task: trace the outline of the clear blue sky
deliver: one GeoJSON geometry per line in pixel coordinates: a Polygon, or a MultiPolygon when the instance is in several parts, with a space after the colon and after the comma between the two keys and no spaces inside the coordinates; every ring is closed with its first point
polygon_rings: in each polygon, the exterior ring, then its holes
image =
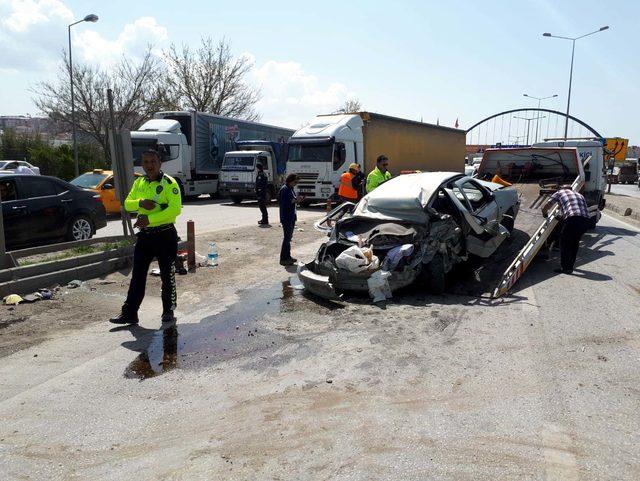
{"type": "Polygon", "coordinates": [[[27,90],[35,81],[52,76],[52,66],[44,57],[54,61],[66,42],[66,7],[77,19],[90,12],[100,15],[99,23],[76,26],[78,57],[86,61],[96,61],[87,50],[88,44],[103,57],[116,54],[120,48],[132,54],[150,41],[162,48],[172,42],[196,45],[201,35],[229,38],[236,54],[249,54],[255,59],[256,71],[253,80],[263,86],[263,100],[259,106],[265,122],[297,127],[313,114],[323,112],[348,97],[358,97],[365,109],[393,115],[452,125],[458,117],[462,129],[500,110],[535,105],[521,95],[525,92],[535,96],[560,95],[543,106],[559,110],[566,108],[571,42],[541,37],[544,32],[573,37],[609,24],[611,29],[577,42],[571,112],[608,136],[630,137],[631,143],[640,144],[640,81],[638,20],[640,16],[640,1],[615,1],[573,0],[558,2],[548,0],[514,1],[376,1],[270,2],[246,0],[239,2],[183,1],[93,1],[45,0],[44,11],[52,20],[27,27],[6,23],[7,12],[15,12],[14,2],[0,0],[0,50],[21,45],[20,51],[1,60],[0,114],[36,113],[27,90]],[[31,38],[35,34],[47,41],[33,46],[38,49],[33,62],[28,62],[31,38]]]}

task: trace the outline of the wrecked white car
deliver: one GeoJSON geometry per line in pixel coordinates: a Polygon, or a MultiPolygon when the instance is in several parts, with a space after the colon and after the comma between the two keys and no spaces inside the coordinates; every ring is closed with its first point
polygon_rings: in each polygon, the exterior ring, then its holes
{"type": "Polygon", "coordinates": [[[345,291],[369,292],[375,303],[390,297],[393,291],[419,280],[433,293],[442,293],[445,288],[445,275],[458,263],[463,262],[471,255],[488,258],[511,233],[519,208],[518,194],[514,188],[471,178],[462,174],[449,172],[432,172],[402,175],[385,183],[366,196],[356,205],[349,203],[342,204],[317,223],[316,227],[329,233],[329,240],[321,246],[314,260],[298,269],[299,278],[307,291],[326,299],[340,299],[345,291]]]}

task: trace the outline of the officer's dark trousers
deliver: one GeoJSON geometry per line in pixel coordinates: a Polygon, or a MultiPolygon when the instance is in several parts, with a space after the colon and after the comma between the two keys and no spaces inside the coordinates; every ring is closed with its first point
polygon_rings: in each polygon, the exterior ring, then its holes
{"type": "Polygon", "coordinates": [[[142,231],[138,234],[134,252],[133,271],[126,301],[123,307],[123,312],[136,313],[142,303],[145,293],[146,282],[149,266],[155,257],[158,262],[161,275],[163,312],[175,310],[177,299],[175,279],[175,261],[177,254],[177,245],[178,237],[174,225],[154,230],[153,229],[142,231]]]}
{"type": "Polygon", "coordinates": [[[282,223],[283,233],[283,239],[280,256],[280,261],[286,261],[292,258],[291,255],[291,243],[295,226],[295,220],[290,221],[282,223]]]}
{"type": "Polygon", "coordinates": [[[561,268],[565,271],[572,271],[575,263],[581,237],[589,229],[590,221],[588,218],[580,216],[573,216],[564,220],[560,239],[561,268]]]}
{"type": "Polygon", "coordinates": [[[269,223],[268,217],[267,202],[267,197],[264,195],[260,196],[259,194],[258,199],[258,204],[262,217],[261,221],[264,225],[269,223]]]}

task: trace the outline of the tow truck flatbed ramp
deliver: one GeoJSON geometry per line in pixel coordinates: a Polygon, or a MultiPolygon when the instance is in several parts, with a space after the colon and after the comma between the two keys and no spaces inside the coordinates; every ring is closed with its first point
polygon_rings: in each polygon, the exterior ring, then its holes
{"type": "MultiPolygon", "coordinates": [[[[530,239],[517,255],[504,273],[493,293],[492,297],[497,298],[508,292],[522,275],[540,250],[547,241],[558,223],[559,205],[553,205],[547,218],[543,217],[541,209],[555,188],[547,188],[538,184],[521,184],[515,186],[521,194],[521,206],[517,226],[528,233],[533,226],[539,226],[531,234],[530,239]]],[[[572,190],[579,191],[584,184],[584,177],[579,175],[572,183],[572,190]]]]}

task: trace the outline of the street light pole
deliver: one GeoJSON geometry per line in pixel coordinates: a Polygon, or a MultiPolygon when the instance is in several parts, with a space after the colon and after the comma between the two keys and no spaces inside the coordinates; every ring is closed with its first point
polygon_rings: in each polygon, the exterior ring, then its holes
{"type": "Polygon", "coordinates": [[[523,120],[527,122],[527,126],[526,143],[527,146],[530,145],[529,142],[530,126],[530,122],[533,120],[536,120],[540,118],[546,118],[546,116],[540,117],[524,118],[526,117],[513,116],[513,118],[519,119],[523,120]]]}
{"type": "MultiPolygon", "coordinates": [[[[538,100],[538,116],[539,114],[539,110],[541,106],[541,101],[544,100],[557,97],[559,96],[556,94],[550,96],[544,97],[537,97],[529,95],[526,93],[524,93],[523,96],[537,100],[538,100]]],[[[538,117],[536,123],[535,143],[538,139],[539,123],[539,118],[541,117],[538,117]]]]}
{"type": "Polygon", "coordinates": [[[75,176],[79,177],[79,165],[77,147],[76,130],[75,107],[73,71],[71,37],[71,27],[79,23],[85,22],[92,22],[94,23],[98,21],[98,15],[91,14],[84,17],[83,19],[68,25],[68,37],[69,59],[70,92],[71,98],[72,135],[72,141],[75,171],[75,176]]]}
{"type": "Polygon", "coordinates": [[[547,32],[543,33],[543,37],[548,37],[568,40],[572,41],[572,51],[569,84],[567,102],[567,108],[565,120],[565,128],[564,135],[565,141],[568,136],[568,123],[569,119],[570,105],[572,85],[572,78],[574,61],[575,49],[575,44],[576,40],[598,33],[605,30],[609,29],[609,26],[604,26],[599,29],[595,31],[576,37],[566,37],[553,35],[547,32]]]}

